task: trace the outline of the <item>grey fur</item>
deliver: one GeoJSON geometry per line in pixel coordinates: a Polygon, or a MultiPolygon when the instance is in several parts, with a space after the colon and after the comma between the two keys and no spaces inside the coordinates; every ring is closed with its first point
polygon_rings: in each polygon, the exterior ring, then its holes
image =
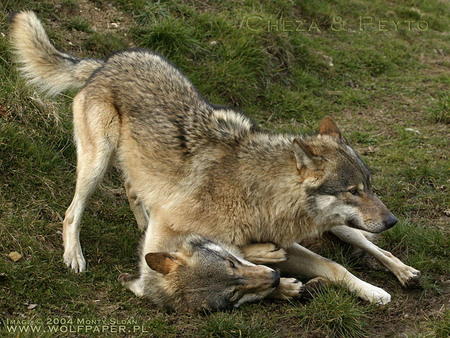
{"type": "MultiPolygon", "coordinates": [[[[186,312],[211,311],[235,308],[247,301],[253,301],[262,299],[269,295],[278,287],[277,292],[283,292],[279,274],[268,267],[253,264],[239,257],[223,247],[198,235],[184,235],[174,237],[161,248],[164,256],[169,261],[167,271],[162,272],[165,267],[156,268],[157,262],[153,265],[150,258],[141,261],[141,276],[137,277],[126,274],[121,274],[118,279],[122,284],[140,296],[149,297],[157,306],[177,311],[186,312]]],[[[260,259],[264,259],[264,255],[269,255],[270,243],[264,251],[249,247],[247,249],[258,255],[260,259]]],[[[300,296],[300,289],[299,289],[296,296],[300,296]]]]}

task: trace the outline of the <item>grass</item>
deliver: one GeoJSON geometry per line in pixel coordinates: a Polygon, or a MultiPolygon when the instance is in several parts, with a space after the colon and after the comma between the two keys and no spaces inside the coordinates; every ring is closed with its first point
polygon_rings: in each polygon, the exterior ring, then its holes
{"type": "Polygon", "coordinates": [[[257,338],[262,337],[271,337],[276,336],[276,331],[270,330],[264,328],[259,316],[254,316],[253,318],[249,318],[241,314],[237,314],[230,315],[229,313],[219,312],[220,313],[208,314],[203,324],[199,328],[199,335],[207,337],[253,337],[257,338]]]}
{"type": "MultiPolygon", "coordinates": [[[[118,323],[124,323],[127,334],[159,336],[251,337],[298,336],[448,336],[449,320],[447,283],[450,277],[449,204],[449,100],[448,93],[450,60],[449,15],[443,1],[405,1],[393,4],[387,1],[241,1],[129,1],[17,0],[0,3],[0,239],[0,333],[9,335],[7,321],[22,319],[28,324],[13,326],[17,329],[43,320],[64,337],[63,320],[107,320],[109,331],[118,323]],[[45,98],[23,82],[12,62],[7,40],[8,12],[32,8],[43,21],[51,38],[60,48],[76,55],[102,57],[120,49],[136,46],[149,48],[164,54],[190,78],[204,96],[214,103],[232,105],[250,115],[265,128],[280,132],[313,133],[323,115],[331,115],[337,120],[349,141],[360,153],[373,172],[375,190],[400,220],[398,225],[383,235],[380,245],[423,272],[421,288],[404,290],[390,273],[368,270],[363,261],[350,255],[350,250],[335,245],[327,254],[365,280],[384,288],[394,297],[392,303],[382,308],[369,306],[339,287],[328,287],[310,302],[261,302],[230,312],[195,315],[167,313],[125,291],[116,280],[121,272],[135,272],[137,259],[136,247],[140,237],[123,191],[120,172],[112,169],[84,213],[81,239],[89,271],[80,275],[69,274],[62,262],[61,220],[74,192],[76,155],[73,143],[70,105],[75,92],[52,98],[45,98]],[[360,17],[373,17],[375,24],[360,32],[360,17]],[[333,30],[337,15],[345,21],[346,31],[333,30]],[[296,31],[293,26],[301,24],[308,29],[314,22],[319,29],[296,31]],[[7,255],[17,250],[23,257],[15,263],[7,255]],[[429,23],[426,32],[416,28],[419,19],[429,23]],[[387,20],[387,31],[379,31],[379,20],[387,20]],[[110,22],[122,23],[117,29],[111,28],[110,22]],[[410,30],[405,20],[414,20],[410,30]],[[396,30],[391,20],[400,22],[396,30]]],[[[101,334],[83,331],[81,335],[101,334]]]]}
{"type": "Polygon", "coordinates": [[[435,122],[449,124],[450,122],[450,96],[445,93],[441,93],[443,94],[439,94],[437,98],[435,98],[433,103],[429,109],[428,111],[430,116],[435,122]]]}
{"type": "Polygon", "coordinates": [[[368,321],[372,311],[370,306],[361,306],[357,301],[353,295],[349,294],[349,292],[335,286],[329,286],[316,294],[314,299],[309,304],[305,305],[295,306],[287,311],[286,316],[298,320],[298,324],[303,327],[307,336],[311,335],[320,336],[358,337],[367,335],[368,321]]]}
{"type": "Polygon", "coordinates": [[[84,18],[76,17],[72,19],[66,24],[66,29],[72,29],[87,33],[91,33],[93,32],[91,28],[90,27],[89,22],[87,22],[84,18]]]}
{"type": "Polygon", "coordinates": [[[446,310],[443,314],[438,316],[430,321],[430,328],[435,332],[433,332],[436,336],[437,337],[448,337],[450,334],[450,311],[446,310]]]}

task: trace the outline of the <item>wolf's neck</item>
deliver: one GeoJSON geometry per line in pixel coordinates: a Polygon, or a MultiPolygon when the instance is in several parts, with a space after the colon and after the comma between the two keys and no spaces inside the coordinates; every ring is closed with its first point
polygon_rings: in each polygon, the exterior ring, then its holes
{"type": "Polygon", "coordinates": [[[241,148],[240,167],[240,174],[238,179],[244,188],[246,199],[254,216],[254,222],[258,224],[258,233],[254,234],[256,241],[274,241],[281,245],[286,245],[290,242],[298,241],[316,230],[311,228],[311,221],[307,215],[307,200],[306,189],[301,183],[292,146],[293,136],[277,135],[255,134],[254,139],[249,141],[248,145],[241,148]]]}

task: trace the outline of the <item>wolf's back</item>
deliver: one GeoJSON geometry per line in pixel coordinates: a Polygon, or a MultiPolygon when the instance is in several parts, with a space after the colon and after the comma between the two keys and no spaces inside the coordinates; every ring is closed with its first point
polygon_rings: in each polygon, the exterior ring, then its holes
{"type": "Polygon", "coordinates": [[[53,95],[70,88],[79,88],[83,86],[86,81],[95,70],[104,65],[105,61],[97,59],[80,59],[59,51],[52,45],[40,21],[32,11],[23,11],[14,15],[11,20],[11,43],[17,57],[17,61],[21,64],[21,70],[30,83],[35,84],[42,89],[53,95]]]}

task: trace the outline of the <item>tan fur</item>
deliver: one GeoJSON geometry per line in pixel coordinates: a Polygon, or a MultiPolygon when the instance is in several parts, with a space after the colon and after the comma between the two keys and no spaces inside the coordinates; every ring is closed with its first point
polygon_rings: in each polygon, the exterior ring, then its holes
{"type": "MultiPolygon", "coordinates": [[[[370,188],[370,172],[356,153],[343,138],[336,123],[329,116],[321,122],[318,135],[308,136],[270,134],[262,131],[246,116],[229,108],[217,107],[203,99],[189,80],[162,56],[146,50],[131,50],[114,54],[105,61],[72,58],[63,53],[55,53],[38,20],[32,12],[21,12],[14,18],[12,26],[12,43],[25,75],[33,82],[52,92],[63,90],[70,85],[74,87],[84,86],[75,98],[73,107],[75,140],[77,145],[77,184],[74,198],[64,221],[64,259],[67,265],[76,271],[85,271],[85,263],[79,242],[80,220],[87,200],[101,180],[115,151],[126,179],[131,206],[141,228],[147,228],[143,252],[154,252],[179,235],[195,233],[231,246],[240,247],[259,242],[271,242],[286,249],[292,257],[281,265],[289,272],[310,277],[323,276],[335,281],[341,280],[363,298],[373,302],[387,303],[390,299],[389,294],[356,278],[341,266],[320,257],[299,246],[296,242],[317,236],[327,230],[346,225],[353,228],[349,233],[358,234],[358,229],[371,232],[382,232],[398,222],[370,188]],[[38,58],[31,60],[32,51],[38,58]]],[[[356,243],[368,248],[363,235],[356,243]]]]}
{"type": "Polygon", "coordinates": [[[47,36],[44,29],[34,13],[30,11],[25,11],[15,15],[13,19],[12,26],[16,25],[20,23],[21,29],[13,29],[11,32],[12,45],[17,53],[22,65],[21,69],[23,73],[30,81],[51,94],[55,94],[69,88],[77,88],[82,86],[93,71],[102,66],[105,62],[95,59],[83,60],[61,52],[54,48],[47,36]],[[69,67],[71,69],[68,74],[69,67]]]}

